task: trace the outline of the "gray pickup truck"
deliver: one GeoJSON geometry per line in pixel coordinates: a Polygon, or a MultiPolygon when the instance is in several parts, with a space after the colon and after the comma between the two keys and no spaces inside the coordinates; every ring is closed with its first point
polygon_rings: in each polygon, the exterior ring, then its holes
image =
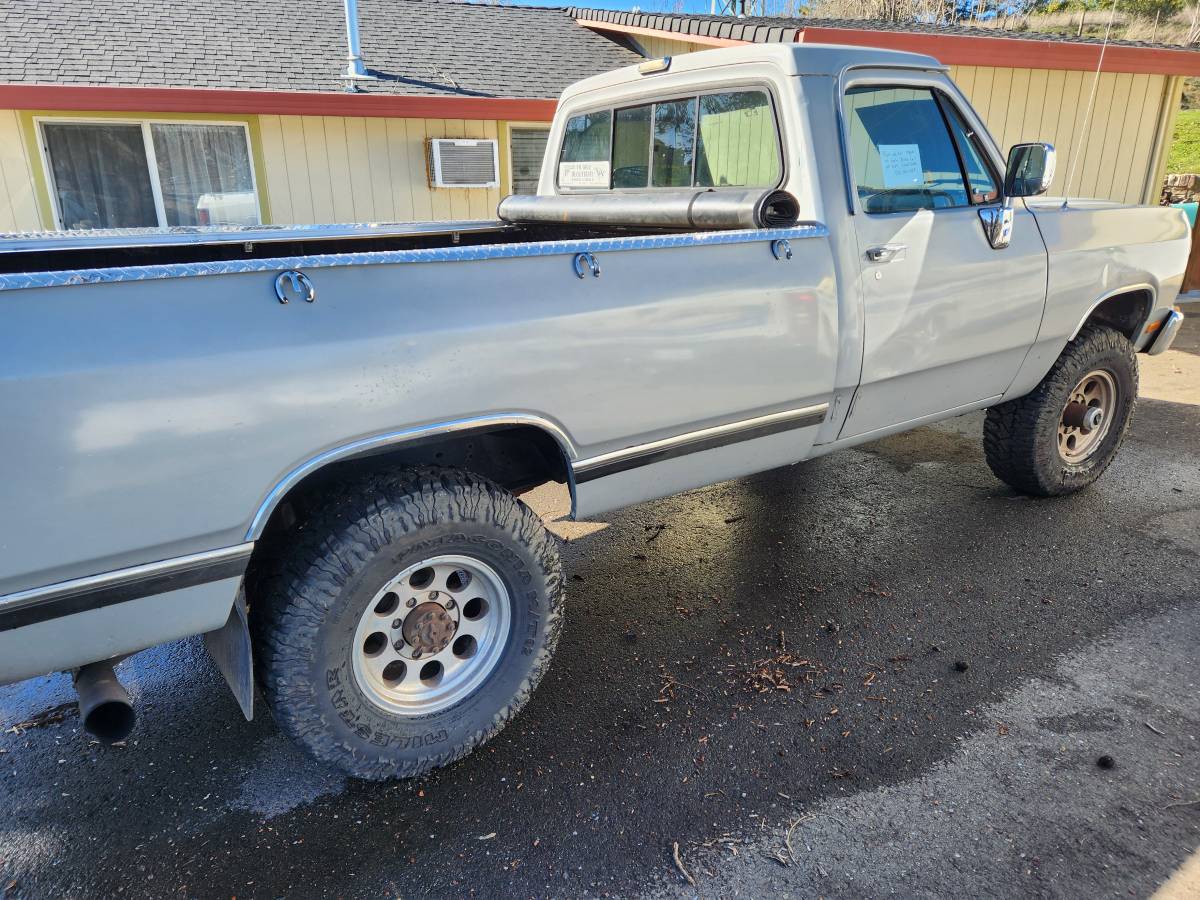
{"type": "Polygon", "coordinates": [[[0,504],[0,683],[56,671],[73,671],[85,726],[109,741],[127,735],[134,717],[112,661],[159,643],[202,633],[248,716],[257,684],[282,728],[320,759],[366,779],[411,775],[460,758],[504,726],[544,675],[563,622],[564,584],[555,541],[517,494],[537,485],[560,484],[577,517],[788,464],[983,407],[986,462],[1014,490],[1046,497],[1085,488],[1111,463],[1127,430],[1139,387],[1136,354],[1166,350],[1181,320],[1173,307],[1188,256],[1189,230],[1182,211],[1041,196],[1053,178],[1053,147],[1021,144],[1005,158],[943,66],[929,57],[846,47],[758,45],[653,61],[576,83],[561,96],[537,195],[506,198],[494,222],[9,235],[0,240],[2,478],[0,504]]]}

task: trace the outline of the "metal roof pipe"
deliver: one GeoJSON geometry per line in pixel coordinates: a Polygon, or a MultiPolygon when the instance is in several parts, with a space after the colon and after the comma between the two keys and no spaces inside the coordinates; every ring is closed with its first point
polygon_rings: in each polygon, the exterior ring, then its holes
{"type": "Polygon", "coordinates": [[[345,76],[350,79],[374,79],[367,70],[361,55],[358,8],[357,0],[344,0],[347,34],[348,52],[345,76]]]}

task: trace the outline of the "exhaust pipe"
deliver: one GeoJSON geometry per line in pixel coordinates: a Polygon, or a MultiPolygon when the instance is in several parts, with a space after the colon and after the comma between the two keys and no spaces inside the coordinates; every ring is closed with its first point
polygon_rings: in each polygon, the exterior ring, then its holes
{"type": "Polygon", "coordinates": [[[77,692],[80,717],[85,730],[106,744],[116,743],[128,737],[136,723],[136,714],[128,693],[118,680],[113,668],[114,660],[88,664],[77,670],[74,676],[74,685],[77,692]]]}
{"type": "Polygon", "coordinates": [[[688,189],[679,191],[644,192],[617,192],[581,195],[511,195],[503,199],[498,208],[498,217],[511,223],[674,228],[710,230],[790,228],[797,223],[800,213],[799,201],[786,191],[757,189],[737,190],[688,189]]]}

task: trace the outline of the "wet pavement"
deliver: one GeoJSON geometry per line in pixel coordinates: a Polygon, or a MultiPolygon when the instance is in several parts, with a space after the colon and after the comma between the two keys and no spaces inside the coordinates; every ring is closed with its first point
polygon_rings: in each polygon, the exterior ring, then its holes
{"type": "Polygon", "coordinates": [[[1179,350],[1146,364],[1147,392],[1123,453],[1099,485],[1074,497],[1046,502],[1019,497],[993,478],[982,460],[977,414],[808,463],[623,510],[602,530],[562,546],[568,581],[568,621],[554,664],[523,714],[473,756],[420,780],[388,784],[356,783],[322,769],[289,745],[265,713],[247,724],[196,640],[139,654],[120,668],[139,706],[140,727],[125,747],[100,748],[80,730],[66,675],[0,688],[0,897],[530,896],[1148,896],[1200,846],[1200,419],[1197,329],[1190,325],[1179,350]]]}

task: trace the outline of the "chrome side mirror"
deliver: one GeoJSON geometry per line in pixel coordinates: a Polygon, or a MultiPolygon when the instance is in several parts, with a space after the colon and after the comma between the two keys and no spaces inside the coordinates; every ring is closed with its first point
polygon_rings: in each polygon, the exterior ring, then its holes
{"type": "Polygon", "coordinates": [[[1021,143],[1012,147],[1009,154],[1004,183],[1004,197],[1028,197],[1043,194],[1049,189],[1055,175],[1055,149],[1050,143],[1021,143]]]}

